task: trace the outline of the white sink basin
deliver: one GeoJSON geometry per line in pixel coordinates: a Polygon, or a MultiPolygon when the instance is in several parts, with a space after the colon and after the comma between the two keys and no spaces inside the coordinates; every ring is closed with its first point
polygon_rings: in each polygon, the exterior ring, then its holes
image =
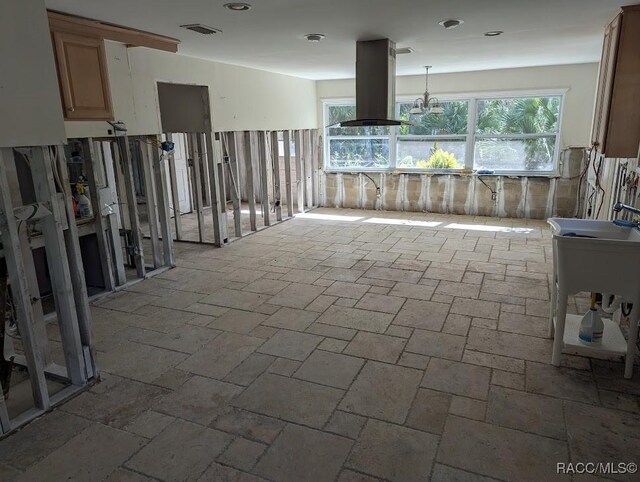
{"type": "Polygon", "coordinates": [[[640,230],[636,228],[616,226],[612,221],[601,221],[576,219],[552,218],[548,220],[553,236],[554,265],[559,284],[568,287],[570,293],[589,291],[621,295],[627,299],[635,299],[640,292],[640,230]]]}

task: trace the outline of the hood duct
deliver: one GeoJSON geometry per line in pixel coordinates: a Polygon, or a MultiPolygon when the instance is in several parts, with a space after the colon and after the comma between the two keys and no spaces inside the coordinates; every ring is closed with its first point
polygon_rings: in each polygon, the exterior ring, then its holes
{"type": "Polygon", "coordinates": [[[396,51],[394,42],[388,39],[378,39],[380,40],[360,41],[356,42],[356,119],[340,122],[339,127],[392,126],[396,125],[411,124],[404,121],[395,120],[396,51]]]}

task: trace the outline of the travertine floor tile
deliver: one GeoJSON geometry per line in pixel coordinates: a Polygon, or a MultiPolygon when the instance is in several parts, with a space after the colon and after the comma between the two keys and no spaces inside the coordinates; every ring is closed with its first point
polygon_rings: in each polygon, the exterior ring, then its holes
{"type": "Polygon", "coordinates": [[[440,331],[443,326],[449,310],[449,305],[447,304],[412,299],[408,299],[403,306],[394,319],[393,323],[399,325],[412,327],[436,331],[440,331]]]}
{"type": "Polygon", "coordinates": [[[368,293],[361,298],[355,306],[357,308],[393,314],[397,313],[405,302],[405,298],[401,298],[396,296],[391,296],[368,293]]]}
{"type": "Polygon", "coordinates": [[[369,331],[380,333],[384,333],[393,319],[393,315],[354,308],[331,306],[318,318],[317,323],[329,325],[334,325],[346,328],[369,331]]]}
{"type": "Polygon", "coordinates": [[[419,389],[414,401],[405,425],[424,431],[430,432],[438,435],[442,433],[449,410],[451,399],[450,394],[424,389],[419,389]]]}
{"type": "Polygon", "coordinates": [[[314,482],[331,481],[335,480],[351,448],[353,442],[347,438],[304,427],[288,424],[271,446],[256,466],[255,473],[269,479],[285,482],[301,482],[305,481],[314,482]]]}
{"type": "Polygon", "coordinates": [[[364,360],[350,356],[318,350],[317,350],[306,359],[306,360],[294,374],[295,377],[312,382],[344,389],[348,388],[351,383],[362,367],[364,360]]]}
{"type": "Polygon", "coordinates": [[[591,373],[544,364],[538,363],[527,362],[526,379],[526,386],[528,391],[566,399],[597,404],[598,402],[598,394],[594,378],[591,373]]]}
{"type": "Polygon", "coordinates": [[[499,387],[492,387],[489,395],[487,415],[487,422],[502,426],[559,439],[566,439],[564,418],[562,401],[557,399],[531,393],[527,393],[499,387]]]}
{"type": "Polygon", "coordinates": [[[281,330],[258,348],[258,352],[268,354],[274,356],[287,358],[301,361],[305,360],[322,340],[320,336],[307,333],[303,333],[286,330],[281,330]]]}
{"type": "Polygon", "coordinates": [[[324,428],[324,431],[334,433],[353,439],[357,438],[366,422],[366,418],[361,416],[336,410],[331,418],[324,428]]]}
{"type": "Polygon", "coordinates": [[[376,362],[368,361],[365,365],[338,407],[342,410],[370,417],[378,418],[400,424],[404,423],[406,417],[413,400],[419,384],[422,372],[418,370],[376,362]]]}
{"type": "Polygon", "coordinates": [[[237,407],[289,421],[320,428],[326,423],[341,398],[344,392],[338,389],[319,385],[274,374],[265,374],[258,379],[231,403],[237,407]]]}
{"type": "Polygon", "coordinates": [[[254,312],[231,309],[210,323],[208,327],[240,334],[248,334],[262,322],[267,319],[267,316],[263,314],[254,312]]]}
{"type": "Polygon", "coordinates": [[[442,333],[438,333],[416,329],[407,343],[405,350],[409,352],[421,354],[423,355],[460,361],[462,356],[466,340],[466,337],[442,333]]]}
{"type": "Polygon", "coordinates": [[[250,471],[264,452],[267,446],[263,444],[242,438],[237,438],[231,443],[223,453],[219,456],[217,460],[222,463],[245,471],[250,471]]]}
{"type": "Polygon", "coordinates": [[[407,341],[401,338],[378,334],[365,332],[359,332],[343,351],[343,353],[369,359],[390,363],[395,363],[398,359],[407,341]]]}
{"type": "Polygon", "coordinates": [[[438,442],[437,436],[392,424],[371,419],[367,423],[356,443],[347,462],[347,466],[363,472],[389,480],[400,482],[415,480],[427,480],[430,473],[438,442]]]}
{"type": "Polygon", "coordinates": [[[304,331],[319,315],[318,313],[298,309],[283,307],[263,322],[264,325],[298,331],[304,331]]]}
{"type": "Polygon", "coordinates": [[[568,453],[566,443],[549,438],[543,437],[451,415],[447,420],[438,451],[437,461],[455,467],[503,480],[533,481],[550,480],[563,480],[563,476],[556,474],[556,461],[567,461],[568,453]]]}
{"type": "Polygon", "coordinates": [[[323,293],[325,288],[313,285],[298,283],[294,283],[278,294],[269,299],[268,303],[279,306],[303,309],[308,305],[316,298],[323,293]]]}
{"type": "Polygon", "coordinates": [[[432,358],[430,361],[421,384],[424,387],[459,395],[485,400],[487,397],[489,387],[490,369],[484,367],[446,360],[436,358],[432,358]]]}
{"type": "Polygon", "coordinates": [[[219,416],[211,426],[219,430],[239,435],[247,438],[265,443],[271,443],[284,427],[286,423],[274,418],[232,407],[229,411],[219,416]]]}
{"type": "Polygon", "coordinates": [[[200,426],[193,423],[181,420],[176,420],[170,425],[131,459],[125,464],[129,468],[163,480],[196,480],[213,460],[225,449],[232,440],[232,436],[219,431],[200,426]]]}

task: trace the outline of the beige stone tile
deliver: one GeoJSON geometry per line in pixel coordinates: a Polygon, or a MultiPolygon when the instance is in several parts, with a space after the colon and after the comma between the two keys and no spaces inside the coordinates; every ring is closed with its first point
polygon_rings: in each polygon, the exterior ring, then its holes
{"type": "Polygon", "coordinates": [[[498,330],[498,319],[489,319],[483,318],[473,317],[471,321],[471,326],[473,327],[491,330],[498,330]]]}
{"type": "Polygon", "coordinates": [[[154,405],[154,410],[203,425],[208,425],[219,415],[227,409],[227,404],[242,391],[238,386],[199,376],[195,376],[188,380],[177,390],[165,396],[154,405]]]}
{"type": "Polygon", "coordinates": [[[455,467],[504,480],[538,481],[545,480],[562,480],[562,476],[556,474],[556,461],[568,461],[568,452],[566,443],[556,440],[455,416],[450,416],[447,421],[438,452],[437,461],[455,467]]]}
{"type": "Polygon", "coordinates": [[[447,281],[454,282],[461,282],[465,272],[464,268],[453,268],[452,265],[448,267],[437,267],[432,264],[426,271],[424,276],[427,278],[447,281]]]}
{"type": "Polygon", "coordinates": [[[347,341],[350,341],[354,337],[357,332],[357,330],[315,322],[307,328],[306,332],[347,341]]]}
{"type": "Polygon", "coordinates": [[[367,418],[349,413],[336,410],[324,429],[324,431],[334,433],[352,439],[356,439],[359,435],[366,422],[367,418]]]}
{"type": "Polygon", "coordinates": [[[318,345],[318,349],[337,353],[341,353],[348,344],[348,342],[343,340],[336,339],[330,338],[326,338],[318,345]]]}
{"type": "MultiPolygon", "coordinates": [[[[567,430],[567,437],[571,452],[572,461],[589,460],[596,460],[606,463],[617,463],[621,461],[637,461],[639,437],[637,428],[640,424],[640,415],[588,405],[582,403],[566,402],[565,411],[567,430]]],[[[619,474],[613,478],[624,480],[636,480],[638,475],[623,475],[619,474]]]]}
{"type": "Polygon", "coordinates": [[[341,472],[337,482],[379,482],[380,479],[373,477],[351,470],[346,469],[341,472]]]}
{"type": "Polygon", "coordinates": [[[344,389],[348,388],[351,383],[362,367],[364,360],[350,356],[317,350],[309,356],[306,360],[294,374],[294,377],[316,383],[344,389]]]}
{"type": "Polygon", "coordinates": [[[451,334],[455,335],[466,336],[469,330],[471,322],[471,318],[467,316],[463,315],[453,314],[454,313],[447,315],[445,322],[442,328],[442,332],[451,334]]]}
{"type": "Polygon", "coordinates": [[[249,332],[250,335],[258,338],[267,339],[271,338],[275,334],[280,330],[277,328],[260,325],[255,328],[249,332]]]}
{"type": "Polygon", "coordinates": [[[413,332],[413,328],[395,325],[390,325],[385,334],[391,336],[403,338],[409,338],[413,332]]]}
{"type": "Polygon", "coordinates": [[[339,405],[339,409],[361,415],[390,421],[396,423],[403,423],[406,417],[418,387],[422,373],[418,370],[375,362],[368,361],[339,405]]]}
{"type": "Polygon", "coordinates": [[[345,307],[332,306],[325,311],[316,322],[328,325],[334,325],[346,328],[369,331],[380,333],[384,333],[394,317],[389,314],[345,307]]]}
{"type": "Polygon", "coordinates": [[[434,286],[428,286],[421,284],[415,284],[402,282],[398,282],[389,293],[390,295],[395,296],[410,298],[427,301],[431,299],[435,289],[434,286]]]}
{"type": "Polygon", "coordinates": [[[106,480],[106,482],[153,482],[154,479],[151,478],[124,468],[119,468],[112,473],[106,480]]]}
{"type": "Polygon", "coordinates": [[[217,455],[221,453],[232,440],[232,436],[219,431],[197,425],[188,421],[176,420],[126,463],[127,467],[151,476],[165,480],[192,480],[197,479],[217,455]]]}
{"type": "Polygon", "coordinates": [[[225,377],[224,381],[238,385],[247,386],[268,369],[276,359],[276,357],[260,353],[252,353],[225,377]]]}
{"type": "Polygon", "coordinates": [[[315,384],[304,381],[267,373],[260,377],[232,402],[234,406],[281,419],[314,427],[321,428],[330,417],[344,392],[338,389],[315,384]]]}
{"type": "Polygon", "coordinates": [[[343,437],[300,426],[288,424],[258,463],[254,472],[271,480],[276,480],[284,482],[321,481],[331,482],[335,480],[353,444],[351,440],[343,437]]]}
{"type": "Polygon", "coordinates": [[[255,351],[257,347],[264,343],[264,339],[251,336],[232,333],[223,333],[211,342],[188,358],[177,367],[182,370],[208,377],[222,379],[227,375],[246,358],[255,351]]]}
{"type": "Polygon", "coordinates": [[[370,286],[363,284],[358,284],[350,282],[336,281],[332,283],[332,285],[325,290],[324,295],[336,296],[337,297],[359,299],[369,290],[370,286]]]}
{"type": "Polygon", "coordinates": [[[234,482],[266,482],[265,479],[238,470],[231,467],[213,462],[207,469],[198,480],[197,482],[209,482],[213,481],[234,482]]]}
{"type": "Polygon", "coordinates": [[[400,358],[397,363],[399,365],[417,369],[422,370],[426,369],[430,358],[426,356],[407,352],[403,352],[400,358]]]}
{"type": "Polygon", "coordinates": [[[291,269],[286,273],[279,278],[282,281],[287,281],[297,283],[302,283],[311,284],[317,280],[322,276],[322,272],[318,272],[309,270],[297,269],[291,269]]]}
{"type": "Polygon", "coordinates": [[[480,291],[480,287],[474,284],[462,283],[447,281],[439,281],[439,283],[435,293],[439,295],[446,295],[467,298],[477,298],[480,291]]]}
{"type": "Polygon", "coordinates": [[[235,408],[231,408],[229,411],[219,416],[211,426],[219,430],[237,435],[264,443],[271,443],[285,426],[285,422],[280,420],[263,415],[235,408]]]}
{"type": "MultiPolygon", "coordinates": [[[[59,447],[63,445],[89,426],[91,422],[83,418],[56,409],[51,413],[34,421],[9,437],[0,440],[0,462],[5,462],[18,469],[24,470],[45,457],[59,447]]],[[[0,468],[0,477],[3,474],[0,468]]]]}
{"type": "Polygon", "coordinates": [[[67,442],[27,469],[17,480],[25,482],[29,481],[60,480],[103,480],[137,451],[146,442],[144,438],[94,422],[67,442]],[[77,462],[91,460],[91,464],[83,464],[77,462]],[[97,452],[100,456],[96,457],[97,452]]]}
{"type": "Polygon", "coordinates": [[[550,362],[551,354],[552,340],[529,336],[496,331],[472,327],[469,334],[467,342],[467,349],[531,361],[550,362]]]}
{"type": "Polygon", "coordinates": [[[342,307],[352,308],[356,305],[357,301],[357,300],[350,298],[339,298],[335,301],[334,305],[342,307]]]}
{"type": "Polygon", "coordinates": [[[526,314],[529,315],[544,317],[550,317],[550,302],[545,300],[540,300],[528,298],[526,300],[526,314]]]}
{"type": "Polygon", "coordinates": [[[406,343],[405,339],[378,334],[365,332],[358,332],[354,338],[344,350],[343,353],[365,358],[390,363],[395,363],[398,359],[406,343]]]}
{"type": "Polygon", "coordinates": [[[251,311],[270,299],[270,295],[261,294],[224,288],[221,289],[210,295],[198,301],[202,303],[225,307],[251,311]]]}
{"type": "Polygon", "coordinates": [[[603,406],[604,407],[620,410],[636,413],[640,413],[640,398],[636,395],[622,393],[606,390],[599,390],[600,399],[603,406]]]}
{"type": "Polygon", "coordinates": [[[432,358],[430,361],[421,383],[422,387],[477,399],[486,400],[488,394],[490,377],[490,369],[474,365],[447,360],[432,358]]]}
{"type": "Polygon", "coordinates": [[[152,410],[149,410],[144,412],[124,427],[124,430],[146,438],[152,438],[156,436],[170,424],[175,418],[152,410]]]}
{"type": "Polygon", "coordinates": [[[501,295],[525,298],[529,298],[543,300],[549,299],[548,286],[534,283],[519,283],[512,281],[505,281],[489,280],[485,278],[482,286],[482,290],[489,293],[493,293],[501,295]]]}
{"type": "Polygon", "coordinates": [[[465,471],[444,465],[440,464],[435,464],[431,478],[431,482],[491,482],[497,480],[492,478],[481,476],[477,474],[465,471]]]}
{"type": "Polygon", "coordinates": [[[458,361],[461,360],[466,340],[466,337],[416,329],[407,343],[405,350],[409,352],[416,353],[432,357],[444,358],[458,361]]]}
{"type": "Polygon", "coordinates": [[[246,471],[250,471],[254,466],[267,447],[266,445],[242,438],[236,438],[217,459],[220,463],[246,471]]]}
{"type": "Polygon", "coordinates": [[[399,325],[436,331],[441,331],[449,310],[449,305],[442,303],[427,301],[408,299],[396,316],[393,323],[399,325]]]}
{"type": "Polygon", "coordinates": [[[560,398],[596,404],[599,404],[598,393],[593,375],[588,372],[560,367],[539,363],[527,362],[526,379],[526,386],[528,391],[560,398]]]}
{"type": "Polygon", "coordinates": [[[470,398],[453,395],[451,402],[449,413],[459,416],[477,420],[484,420],[487,408],[487,404],[486,402],[470,398]]]}
{"type": "Polygon", "coordinates": [[[456,298],[451,307],[451,313],[465,315],[475,317],[480,317],[490,319],[498,319],[500,306],[499,303],[487,301],[462,298],[456,298]]]}
{"type": "Polygon", "coordinates": [[[467,348],[463,355],[463,362],[478,365],[489,367],[520,374],[524,374],[525,370],[525,361],[504,356],[474,351],[467,348]]]}
{"type": "Polygon", "coordinates": [[[481,273],[499,274],[504,275],[506,271],[506,265],[504,264],[492,262],[492,263],[487,262],[475,261],[470,261],[467,268],[470,271],[481,273]]]}
{"type": "Polygon", "coordinates": [[[363,278],[369,278],[408,283],[417,283],[420,279],[422,273],[411,270],[400,269],[392,268],[372,267],[364,273],[363,278]]]}
{"type": "Polygon", "coordinates": [[[271,365],[268,369],[267,372],[289,377],[299,368],[302,362],[285,358],[277,358],[271,365]]]}
{"type": "Polygon", "coordinates": [[[278,294],[272,297],[268,302],[273,305],[284,306],[294,308],[304,308],[309,304],[323,292],[324,288],[319,286],[297,283],[290,285],[290,286],[278,294]]]}
{"type": "MultiPolygon", "coordinates": [[[[121,428],[137,417],[158,399],[166,393],[164,389],[154,386],[122,378],[116,378],[111,381],[103,382],[97,385],[87,392],[83,393],[64,404],[62,409],[67,412],[107,425],[117,428],[121,428]]],[[[84,425],[75,417],[65,418],[66,423],[78,430],[84,425]]],[[[41,430],[43,434],[49,433],[46,423],[41,430]]],[[[53,424],[60,415],[51,420],[53,424]]],[[[61,430],[62,437],[66,431],[61,430]]]]}
{"type": "Polygon", "coordinates": [[[306,306],[305,311],[311,311],[321,313],[323,312],[339,298],[335,296],[328,296],[323,294],[319,296],[313,301],[308,305],[306,306]]]}
{"type": "Polygon", "coordinates": [[[424,480],[428,478],[437,449],[438,437],[434,435],[388,423],[375,420],[369,420],[359,437],[347,461],[346,466],[388,480],[400,482],[412,480],[424,480]]]}
{"type": "Polygon", "coordinates": [[[270,295],[274,295],[280,292],[291,284],[288,282],[271,279],[266,279],[262,278],[264,279],[259,279],[250,283],[242,289],[245,291],[270,295]]]}
{"type": "Polygon", "coordinates": [[[490,389],[487,413],[487,422],[506,427],[564,440],[566,439],[563,409],[563,402],[558,399],[495,386],[490,389]]]}
{"type": "Polygon", "coordinates": [[[524,375],[507,371],[495,369],[492,372],[491,384],[513,389],[520,390],[525,390],[525,379],[524,375]]]}
{"type": "Polygon", "coordinates": [[[327,272],[322,275],[322,279],[323,278],[336,281],[354,282],[364,274],[364,270],[354,270],[342,268],[332,268],[327,272]]]}
{"type": "Polygon", "coordinates": [[[313,312],[291,308],[283,307],[263,322],[264,325],[298,331],[304,331],[319,315],[313,312]]]}
{"type": "Polygon", "coordinates": [[[507,313],[503,312],[500,316],[498,326],[498,330],[546,338],[548,337],[548,331],[549,319],[527,315],[523,315],[512,313],[507,313]]]}
{"type": "Polygon", "coordinates": [[[406,300],[405,298],[376,294],[367,293],[361,298],[355,306],[357,308],[381,312],[385,313],[396,314],[400,309],[406,300]]]}
{"type": "Polygon", "coordinates": [[[273,336],[261,346],[258,348],[258,352],[279,357],[302,361],[306,359],[322,340],[320,336],[307,333],[302,333],[286,330],[281,330],[273,336]]]}
{"type": "Polygon", "coordinates": [[[418,391],[410,411],[405,425],[424,431],[430,432],[438,435],[442,433],[449,410],[452,396],[447,393],[438,392],[421,388],[418,391]]]}

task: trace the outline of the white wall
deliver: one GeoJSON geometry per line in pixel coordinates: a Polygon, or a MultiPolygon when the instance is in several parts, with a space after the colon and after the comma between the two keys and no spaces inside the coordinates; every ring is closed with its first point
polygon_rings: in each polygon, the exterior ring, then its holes
{"type": "MultiPolygon", "coordinates": [[[[593,114],[598,70],[598,63],[582,64],[483,71],[429,75],[429,88],[432,95],[441,96],[448,94],[456,94],[544,89],[567,89],[562,117],[561,134],[561,148],[572,146],[589,146],[593,114]]],[[[318,81],[317,85],[319,125],[322,125],[322,99],[355,98],[355,80],[338,80],[318,81]]],[[[418,97],[424,92],[425,76],[406,76],[397,78],[396,95],[418,97]]]]}
{"type": "Polygon", "coordinates": [[[53,53],[46,12],[43,0],[2,0],[0,7],[0,147],[24,146],[58,144],[64,142],[64,130],[62,110],[53,53]]]}
{"type": "MultiPolygon", "coordinates": [[[[202,85],[209,88],[213,127],[215,131],[238,130],[270,130],[317,128],[316,93],[316,83],[309,80],[247,68],[224,64],[143,48],[127,48],[122,44],[106,41],[107,62],[115,119],[126,122],[129,135],[161,133],[157,91],[157,81],[202,85]]],[[[107,122],[74,122],[65,122],[67,137],[107,136],[107,122]]]]}

